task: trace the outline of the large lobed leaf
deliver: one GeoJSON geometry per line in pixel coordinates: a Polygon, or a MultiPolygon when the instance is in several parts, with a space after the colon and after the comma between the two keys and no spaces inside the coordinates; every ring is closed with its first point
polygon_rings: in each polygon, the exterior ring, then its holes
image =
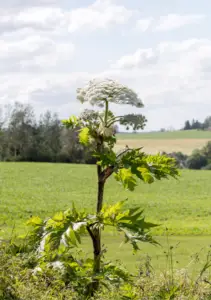
{"type": "Polygon", "coordinates": [[[76,247],[82,242],[80,236],[86,232],[87,220],[87,214],[84,212],[78,212],[73,204],[72,209],[62,212],[56,213],[53,217],[48,219],[49,220],[43,221],[36,217],[34,217],[28,221],[28,225],[33,225],[34,229],[33,233],[37,233],[38,227],[42,228],[38,249],[40,255],[46,254],[50,254],[56,251],[58,252],[65,247],[65,248],[69,248],[76,247]]]}
{"type": "Polygon", "coordinates": [[[124,200],[113,205],[108,205],[104,206],[99,216],[98,217],[100,222],[104,224],[105,227],[107,225],[115,227],[118,231],[123,233],[125,238],[125,243],[130,242],[132,246],[134,251],[139,250],[138,242],[147,242],[151,243],[155,245],[158,244],[152,237],[149,233],[149,230],[154,227],[158,226],[158,225],[151,223],[145,221],[143,214],[143,210],[140,210],[140,207],[136,207],[123,211],[123,206],[125,202],[124,200]]]}
{"type": "Polygon", "coordinates": [[[165,155],[158,154],[156,155],[148,155],[138,149],[131,149],[133,150],[128,149],[117,157],[116,161],[115,176],[116,180],[122,183],[125,188],[133,191],[137,184],[137,180],[139,179],[144,182],[150,184],[157,180],[166,179],[170,177],[177,178],[179,174],[176,163],[176,160],[165,155]]]}

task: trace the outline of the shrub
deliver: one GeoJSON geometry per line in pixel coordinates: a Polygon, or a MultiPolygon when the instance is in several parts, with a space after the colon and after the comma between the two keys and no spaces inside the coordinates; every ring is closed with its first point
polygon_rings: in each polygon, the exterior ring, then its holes
{"type": "Polygon", "coordinates": [[[178,152],[166,153],[164,152],[162,153],[170,157],[175,159],[176,161],[176,165],[177,163],[178,168],[186,168],[186,161],[188,157],[188,155],[181,153],[183,152],[178,152]]]}
{"type": "Polygon", "coordinates": [[[206,156],[207,159],[211,159],[211,141],[210,141],[202,148],[201,153],[205,156],[206,156]]]}
{"type": "Polygon", "coordinates": [[[208,160],[205,155],[204,155],[198,150],[197,150],[192,153],[192,154],[186,161],[187,168],[192,169],[198,170],[203,168],[204,167],[208,164],[208,160]]]}
{"type": "Polygon", "coordinates": [[[202,168],[202,170],[211,170],[211,163],[209,163],[209,164],[202,168]]]}

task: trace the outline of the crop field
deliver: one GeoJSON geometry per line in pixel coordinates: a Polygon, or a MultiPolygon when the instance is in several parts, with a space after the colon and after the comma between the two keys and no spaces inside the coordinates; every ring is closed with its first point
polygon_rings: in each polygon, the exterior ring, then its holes
{"type": "MultiPolygon", "coordinates": [[[[178,266],[184,266],[189,262],[193,254],[210,245],[211,223],[211,194],[210,171],[192,171],[186,170],[181,172],[180,180],[165,180],[149,185],[141,183],[134,192],[125,191],[112,177],[109,181],[105,193],[105,202],[110,203],[128,198],[126,206],[138,205],[145,210],[146,220],[160,224],[153,233],[163,247],[156,247],[149,245],[142,245],[141,255],[133,256],[129,245],[118,247],[122,240],[115,232],[105,232],[104,236],[108,249],[108,257],[119,258],[132,269],[139,263],[139,259],[146,254],[152,256],[154,265],[161,269],[165,267],[165,252],[168,242],[175,247],[175,253],[178,266]]],[[[84,208],[91,211],[95,208],[96,186],[96,171],[95,166],[62,164],[32,163],[0,163],[0,237],[7,238],[14,233],[21,234],[26,231],[24,223],[31,215],[36,215],[47,217],[58,211],[64,210],[70,207],[73,201],[78,208],[84,208]]],[[[89,242],[85,239],[85,250],[90,251],[89,242]]]]}
{"type": "Polygon", "coordinates": [[[155,153],[163,151],[169,152],[180,151],[184,153],[189,155],[194,149],[198,148],[202,148],[211,138],[211,131],[202,131],[192,130],[190,131],[182,131],[164,132],[160,132],[140,133],[132,134],[124,133],[118,134],[118,140],[117,149],[120,149],[126,145],[133,147],[144,147],[145,151],[149,153],[155,153]]]}

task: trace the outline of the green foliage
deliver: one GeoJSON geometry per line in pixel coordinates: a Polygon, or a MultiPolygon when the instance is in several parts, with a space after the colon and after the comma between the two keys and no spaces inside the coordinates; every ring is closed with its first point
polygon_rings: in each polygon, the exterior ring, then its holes
{"type": "Polygon", "coordinates": [[[156,225],[145,222],[142,211],[138,207],[124,211],[123,209],[124,201],[112,205],[104,206],[100,213],[95,215],[91,215],[85,212],[79,212],[74,206],[70,209],[63,212],[56,213],[53,217],[43,221],[38,217],[31,217],[27,223],[32,229],[24,238],[24,244],[29,244],[28,251],[35,253],[35,262],[34,269],[38,278],[47,272],[51,268],[60,273],[66,284],[71,284],[74,288],[74,292],[87,294],[91,293],[90,285],[94,280],[98,280],[102,285],[107,287],[121,284],[124,281],[129,282],[132,276],[125,270],[115,264],[102,262],[101,268],[99,274],[93,274],[92,271],[94,264],[94,260],[89,258],[84,259],[81,254],[77,259],[76,249],[81,242],[81,237],[91,232],[94,236],[97,227],[101,230],[106,226],[111,226],[124,235],[125,239],[125,243],[131,243],[134,251],[139,251],[138,242],[148,242],[154,244],[158,244],[152,238],[149,233],[149,229],[156,225]]]}
{"type": "Polygon", "coordinates": [[[75,116],[71,116],[69,119],[65,120],[62,121],[63,125],[67,127],[68,128],[69,128],[73,129],[78,127],[80,123],[79,122],[78,118],[75,116]]]}
{"type": "Polygon", "coordinates": [[[125,238],[125,243],[130,242],[132,246],[134,251],[139,251],[138,242],[148,242],[154,244],[158,244],[149,234],[149,230],[157,225],[151,223],[145,222],[145,218],[143,216],[143,210],[140,210],[140,207],[135,207],[126,211],[122,211],[122,206],[124,205],[124,201],[115,204],[114,205],[104,206],[99,216],[98,216],[105,227],[105,225],[114,226],[118,231],[123,233],[125,238]]]}
{"type": "Polygon", "coordinates": [[[80,235],[85,233],[85,228],[87,224],[87,218],[85,213],[77,211],[74,205],[73,205],[72,209],[64,212],[60,212],[56,214],[51,218],[44,221],[35,217],[33,217],[26,223],[34,228],[27,236],[30,240],[39,238],[39,242],[38,251],[41,255],[43,254],[52,257],[53,253],[53,257],[63,252],[65,247],[69,249],[79,246],[78,245],[81,241],[80,235]]]}
{"type": "Polygon", "coordinates": [[[133,174],[130,169],[129,169],[123,168],[125,169],[120,169],[114,176],[116,180],[122,183],[123,187],[131,191],[135,191],[134,190],[137,185],[136,177],[135,179],[133,175],[133,174]]]}
{"type": "Polygon", "coordinates": [[[139,149],[133,149],[131,150],[129,149],[119,155],[117,162],[117,170],[115,176],[116,180],[121,182],[125,188],[131,190],[132,192],[137,184],[137,178],[141,180],[146,183],[151,184],[156,180],[160,180],[163,178],[173,177],[176,178],[179,174],[176,165],[176,160],[165,155],[147,155],[139,149]]]}
{"type": "Polygon", "coordinates": [[[201,130],[209,130],[211,126],[211,116],[207,116],[203,122],[198,122],[200,121],[194,119],[190,122],[188,119],[185,123],[185,125],[183,129],[184,130],[190,130],[194,129],[201,130]]]}
{"type": "Polygon", "coordinates": [[[207,159],[210,160],[211,160],[211,141],[210,141],[201,149],[201,153],[206,156],[207,159]]]}
{"type": "Polygon", "coordinates": [[[86,146],[90,145],[89,144],[90,138],[90,132],[89,128],[85,127],[81,129],[79,135],[79,139],[80,143],[86,146]]]}
{"type": "MultiPolygon", "coordinates": [[[[93,260],[85,258],[79,260],[80,264],[76,263],[66,256],[63,269],[58,268],[55,264],[42,263],[41,268],[37,266],[32,253],[18,253],[14,255],[10,250],[10,245],[1,244],[0,253],[0,299],[5,300],[60,300],[64,299],[77,300],[86,300],[90,298],[86,287],[92,281],[91,272],[91,268],[93,260]]],[[[193,277],[189,277],[186,269],[174,269],[172,274],[169,274],[167,267],[163,273],[150,273],[137,271],[131,276],[122,266],[115,262],[102,263],[102,272],[98,276],[102,283],[101,288],[91,300],[106,300],[110,299],[117,300],[161,299],[185,299],[189,300],[210,299],[211,295],[210,288],[210,253],[209,251],[204,259],[199,253],[195,254],[196,259],[190,258],[195,267],[196,260],[199,259],[201,268],[198,273],[193,277]],[[174,280],[172,281],[172,275],[174,280]]]]}
{"type": "Polygon", "coordinates": [[[211,170],[211,163],[209,163],[209,164],[202,168],[202,170],[211,170]]]}
{"type": "Polygon", "coordinates": [[[78,138],[79,122],[78,118],[74,116],[67,120],[62,124],[57,114],[53,114],[48,111],[46,112],[37,119],[35,116],[33,109],[30,105],[15,103],[15,104],[6,108],[3,116],[0,115],[0,161],[22,161],[45,162],[59,162],[92,163],[96,163],[91,154],[93,152],[81,144],[79,142],[78,138]]]}
{"type": "Polygon", "coordinates": [[[106,280],[113,283],[121,279],[125,280],[129,279],[124,272],[115,266],[110,265],[105,267],[102,257],[104,252],[102,248],[101,233],[105,226],[112,226],[124,234],[125,242],[131,244],[135,252],[139,250],[138,242],[147,242],[156,244],[148,231],[156,225],[145,222],[142,210],[138,207],[126,211],[122,211],[123,202],[116,203],[112,206],[104,206],[104,187],[108,178],[114,173],[116,180],[122,183],[124,187],[132,191],[137,184],[137,178],[146,183],[150,183],[165,178],[178,176],[175,160],[167,156],[161,155],[148,155],[138,149],[127,149],[116,155],[113,150],[116,142],[115,133],[115,126],[117,122],[127,126],[132,126],[134,130],[143,129],[147,119],[141,115],[115,116],[109,109],[109,103],[128,104],[141,108],[143,104],[137,94],[130,89],[112,80],[98,81],[93,80],[85,88],[77,90],[79,100],[83,103],[88,101],[92,105],[104,107],[104,112],[85,111],[79,118],[74,116],[62,122],[65,128],[77,131],[80,144],[94,151],[97,162],[98,189],[97,196],[97,209],[95,215],[77,211],[74,205],[71,210],[57,213],[54,217],[42,221],[39,217],[32,217],[27,223],[35,229],[27,235],[28,245],[37,252],[38,267],[38,273],[49,266],[60,271],[71,283],[76,293],[94,296],[101,286],[106,280]],[[75,249],[81,242],[81,238],[87,232],[93,244],[93,260],[78,260],[70,251],[75,249]]]}
{"type": "Polygon", "coordinates": [[[190,169],[194,169],[198,170],[203,168],[203,167],[207,165],[208,161],[208,160],[205,155],[204,155],[199,151],[197,150],[193,152],[191,156],[189,156],[186,162],[188,168],[190,169]]]}
{"type": "Polygon", "coordinates": [[[129,114],[127,115],[126,115],[120,119],[120,124],[126,126],[126,129],[129,130],[131,126],[134,132],[140,129],[144,129],[144,128],[146,125],[147,120],[146,117],[140,114],[129,114]]]}
{"type": "Polygon", "coordinates": [[[72,209],[57,213],[53,217],[43,221],[37,217],[30,218],[27,223],[32,229],[25,238],[36,246],[39,254],[49,260],[59,259],[66,251],[76,247],[81,243],[81,237],[89,232],[90,229],[94,233],[95,228],[100,228],[102,229],[106,226],[113,226],[118,232],[122,232],[125,237],[125,242],[130,242],[135,250],[139,249],[137,243],[141,241],[156,244],[156,243],[149,234],[149,229],[154,227],[157,225],[146,222],[143,216],[143,211],[138,207],[124,211],[123,208],[125,201],[121,201],[113,205],[105,205],[100,213],[96,215],[92,215],[85,212],[79,212],[73,204],[72,209]]]}

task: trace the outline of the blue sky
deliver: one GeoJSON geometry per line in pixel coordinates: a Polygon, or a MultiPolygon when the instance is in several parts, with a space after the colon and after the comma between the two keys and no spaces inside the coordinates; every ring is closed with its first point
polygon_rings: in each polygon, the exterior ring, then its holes
{"type": "MultiPolygon", "coordinates": [[[[0,5],[0,104],[4,105],[16,101],[31,103],[35,108],[38,115],[47,109],[58,112],[62,118],[72,114],[78,114],[82,109],[75,96],[76,87],[81,87],[89,80],[95,77],[116,79],[134,89],[143,100],[145,107],[139,111],[148,117],[147,131],[162,128],[180,128],[186,119],[197,118],[201,120],[211,113],[211,30],[211,0],[177,0],[173,1],[165,0],[71,0],[8,0],[0,5]]],[[[114,107],[116,114],[128,113],[128,107],[114,107]]],[[[138,110],[131,109],[131,113],[138,110]]]]}

